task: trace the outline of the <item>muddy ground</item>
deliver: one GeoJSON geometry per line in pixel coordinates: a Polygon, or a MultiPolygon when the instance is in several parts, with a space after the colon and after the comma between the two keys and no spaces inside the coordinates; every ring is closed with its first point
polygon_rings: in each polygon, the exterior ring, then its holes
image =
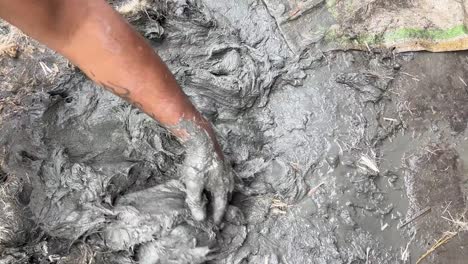
{"type": "MultiPolygon", "coordinates": [[[[2,200],[0,221],[1,263],[201,263],[205,261],[212,263],[414,263],[444,236],[450,239],[426,257],[422,263],[465,263],[468,256],[468,233],[465,219],[468,193],[468,61],[466,52],[395,54],[388,50],[348,51],[324,51],[311,44],[305,49],[286,41],[268,6],[261,1],[169,1],[167,5],[150,1],[121,11],[150,42],[168,64],[187,93],[203,113],[214,123],[224,150],[238,177],[237,189],[221,229],[209,223],[195,223],[183,203],[183,187],[179,182],[179,168],[184,156],[183,147],[144,114],[87,80],[81,72],[55,53],[24,37],[15,38],[19,53],[7,52],[0,57],[0,123],[2,200]]],[[[11,28],[3,25],[1,34],[11,34],[11,28]]]]}

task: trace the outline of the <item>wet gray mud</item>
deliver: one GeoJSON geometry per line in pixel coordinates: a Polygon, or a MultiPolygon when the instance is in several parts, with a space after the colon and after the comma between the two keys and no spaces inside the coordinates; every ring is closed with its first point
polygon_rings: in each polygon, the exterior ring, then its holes
{"type": "Polygon", "coordinates": [[[468,63],[466,53],[434,54],[424,53],[394,54],[387,50],[323,52],[314,46],[304,49],[286,42],[268,5],[254,0],[232,1],[147,1],[126,14],[130,22],[146,36],[177,77],[178,81],[197,106],[214,124],[224,151],[237,176],[236,190],[221,227],[215,227],[210,220],[202,223],[193,221],[185,204],[184,187],[179,180],[185,149],[162,128],[143,113],[94,84],[63,59],[36,43],[26,40],[18,58],[1,57],[0,123],[1,167],[0,263],[355,263],[414,263],[447,231],[458,232],[451,240],[424,259],[425,263],[466,263],[468,241],[466,233],[454,221],[461,219],[467,208],[468,176],[468,132],[468,63]]]}

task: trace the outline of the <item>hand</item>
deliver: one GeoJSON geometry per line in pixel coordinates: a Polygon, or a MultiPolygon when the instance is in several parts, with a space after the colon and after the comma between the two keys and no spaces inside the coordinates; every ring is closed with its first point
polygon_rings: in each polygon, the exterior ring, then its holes
{"type": "Polygon", "coordinates": [[[203,193],[204,190],[210,192],[212,203],[213,218],[216,224],[220,223],[223,217],[228,202],[228,198],[233,189],[234,184],[232,168],[224,161],[218,144],[211,129],[211,126],[203,128],[192,124],[187,128],[183,128],[188,132],[189,136],[184,142],[186,149],[186,155],[182,171],[182,179],[186,187],[186,201],[195,220],[201,221],[206,218],[206,198],[203,193]]]}

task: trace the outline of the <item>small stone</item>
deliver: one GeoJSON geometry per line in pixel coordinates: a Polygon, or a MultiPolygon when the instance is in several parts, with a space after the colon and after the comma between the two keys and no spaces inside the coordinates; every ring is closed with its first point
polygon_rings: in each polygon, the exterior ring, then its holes
{"type": "Polygon", "coordinates": [[[0,55],[6,55],[12,58],[17,58],[19,53],[19,49],[18,45],[14,44],[10,44],[6,46],[1,48],[0,53],[0,55]]]}

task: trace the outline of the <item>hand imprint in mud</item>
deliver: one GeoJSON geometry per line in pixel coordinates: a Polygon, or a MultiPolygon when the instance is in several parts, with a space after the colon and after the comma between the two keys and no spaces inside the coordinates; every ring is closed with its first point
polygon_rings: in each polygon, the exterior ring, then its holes
{"type": "Polygon", "coordinates": [[[195,220],[201,221],[206,218],[206,198],[202,192],[205,190],[211,193],[211,206],[215,223],[219,223],[222,219],[228,202],[228,198],[233,189],[233,173],[229,165],[218,157],[215,151],[214,144],[210,137],[203,129],[198,128],[196,129],[187,129],[190,135],[190,139],[185,142],[186,150],[186,157],[183,166],[182,175],[186,188],[187,196],[186,201],[190,209],[195,220]]]}

